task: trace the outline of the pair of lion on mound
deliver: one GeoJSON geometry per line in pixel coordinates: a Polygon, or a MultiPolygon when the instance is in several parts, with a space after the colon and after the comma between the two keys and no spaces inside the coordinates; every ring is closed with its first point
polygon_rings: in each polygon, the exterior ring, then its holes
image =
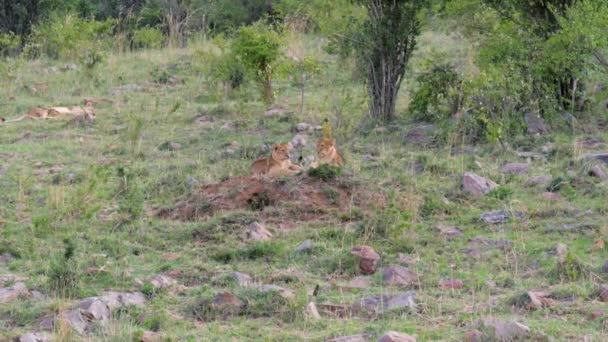
{"type": "MultiPolygon", "coordinates": [[[[291,163],[291,159],[290,152],[292,148],[291,144],[287,143],[274,145],[270,156],[265,158],[258,159],[253,162],[251,166],[251,173],[254,175],[267,175],[271,177],[282,176],[287,176],[297,174],[305,169],[301,166],[291,163]]],[[[318,160],[311,167],[317,167],[323,164],[327,164],[338,167],[344,166],[344,161],[337,148],[335,139],[323,137],[318,140],[316,144],[316,148],[318,160]]]]}

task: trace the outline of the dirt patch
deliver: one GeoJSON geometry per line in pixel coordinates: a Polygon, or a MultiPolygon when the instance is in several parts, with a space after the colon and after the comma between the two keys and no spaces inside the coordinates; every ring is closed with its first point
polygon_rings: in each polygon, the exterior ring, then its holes
{"type": "Polygon", "coordinates": [[[386,199],[384,193],[369,186],[364,186],[354,181],[349,177],[340,177],[328,182],[316,179],[304,175],[287,179],[267,179],[248,176],[228,179],[220,183],[202,186],[172,208],[161,209],[157,215],[162,218],[189,221],[209,218],[218,212],[240,210],[248,210],[252,212],[256,212],[267,221],[279,224],[285,222],[320,220],[332,214],[349,214],[355,207],[364,212],[372,212],[377,208],[385,207],[386,199]]]}

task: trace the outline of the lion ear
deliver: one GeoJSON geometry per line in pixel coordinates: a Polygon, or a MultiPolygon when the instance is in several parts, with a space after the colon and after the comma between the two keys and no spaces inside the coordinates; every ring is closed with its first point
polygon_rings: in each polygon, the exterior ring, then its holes
{"type": "Polygon", "coordinates": [[[293,146],[291,142],[288,142],[286,145],[289,150],[292,150],[293,148],[293,146]]]}
{"type": "Polygon", "coordinates": [[[336,143],[336,140],[335,139],[331,139],[332,146],[333,145],[337,144],[336,143]]]}

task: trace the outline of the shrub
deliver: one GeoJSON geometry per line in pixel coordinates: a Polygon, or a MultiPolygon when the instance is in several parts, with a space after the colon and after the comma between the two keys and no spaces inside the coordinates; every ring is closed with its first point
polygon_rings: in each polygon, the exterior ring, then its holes
{"type": "Polygon", "coordinates": [[[162,31],[156,28],[148,27],[138,29],[133,32],[133,48],[140,49],[157,49],[165,46],[166,38],[162,31]]]}
{"type": "Polygon", "coordinates": [[[409,108],[409,114],[419,120],[434,121],[438,121],[456,113],[459,109],[459,95],[461,82],[458,75],[450,65],[445,64],[443,65],[435,65],[430,70],[419,75],[416,79],[419,88],[414,92],[409,108]]]}
{"type": "Polygon", "coordinates": [[[311,177],[320,179],[324,181],[328,181],[334,179],[342,174],[342,168],[334,166],[327,164],[323,164],[316,168],[309,169],[308,174],[311,177]]]}
{"type": "Polygon", "coordinates": [[[77,292],[79,284],[79,278],[74,257],[76,247],[73,240],[65,239],[64,242],[65,247],[63,252],[52,260],[47,276],[49,289],[57,295],[62,296],[72,296],[77,292]]]}

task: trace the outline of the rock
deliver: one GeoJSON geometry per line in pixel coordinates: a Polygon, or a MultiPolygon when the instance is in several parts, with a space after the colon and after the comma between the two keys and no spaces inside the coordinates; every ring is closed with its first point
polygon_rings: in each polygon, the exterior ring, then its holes
{"type": "Polygon", "coordinates": [[[478,220],[482,221],[488,224],[501,224],[506,222],[512,218],[524,219],[525,215],[520,212],[508,212],[504,210],[497,211],[485,213],[479,216],[478,220]]]}
{"type": "Polygon", "coordinates": [[[8,263],[14,259],[12,254],[8,253],[5,253],[0,255],[0,263],[8,263]]]}
{"type": "Polygon", "coordinates": [[[534,176],[529,178],[526,184],[526,185],[531,187],[538,186],[544,186],[548,185],[551,181],[552,177],[548,175],[543,175],[539,176],[534,176]]]}
{"type": "Polygon", "coordinates": [[[509,251],[512,247],[512,242],[508,240],[500,239],[492,239],[478,236],[474,238],[468,243],[467,247],[463,253],[474,256],[479,256],[487,252],[494,250],[509,251]]]}
{"type": "Polygon", "coordinates": [[[142,293],[136,292],[131,293],[125,292],[109,292],[103,296],[98,298],[109,307],[109,309],[113,311],[117,309],[133,305],[134,306],[145,306],[145,297],[142,293]]]}
{"type": "Polygon", "coordinates": [[[576,142],[576,146],[579,147],[593,149],[598,148],[604,146],[605,142],[604,139],[597,137],[587,137],[589,138],[579,139],[576,142]]]}
{"type": "Polygon", "coordinates": [[[374,130],[375,133],[385,133],[389,130],[386,127],[382,126],[378,127],[377,126],[374,130]]]}
{"type": "Polygon", "coordinates": [[[541,135],[549,133],[550,129],[543,119],[537,115],[530,113],[524,114],[524,119],[527,125],[528,134],[535,135],[541,135]]]}
{"type": "Polygon", "coordinates": [[[228,276],[232,277],[239,286],[247,286],[251,284],[252,284],[253,280],[251,276],[247,274],[239,272],[231,272],[228,276]]]}
{"type": "Polygon", "coordinates": [[[321,319],[321,317],[314,302],[309,302],[311,303],[308,303],[305,310],[305,314],[309,317],[315,320],[321,319]]]}
{"type": "Polygon", "coordinates": [[[434,227],[439,231],[439,233],[440,237],[448,239],[452,239],[464,236],[464,234],[460,231],[458,227],[452,226],[448,226],[439,224],[434,227]]]}
{"type": "Polygon", "coordinates": [[[595,154],[586,155],[584,158],[585,159],[591,159],[598,160],[604,163],[604,164],[608,164],[608,153],[599,153],[595,154]]]}
{"type": "Polygon", "coordinates": [[[371,247],[363,245],[365,246],[358,246],[351,249],[351,254],[355,255],[355,256],[359,257],[359,270],[364,274],[371,274],[375,273],[377,265],[377,261],[381,258],[371,247]]]}
{"type": "Polygon", "coordinates": [[[529,164],[527,163],[508,163],[504,165],[503,164],[502,171],[505,173],[520,175],[527,173],[529,168],[529,164]]]}
{"type": "Polygon", "coordinates": [[[464,283],[462,280],[456,279],[440,279],[438,283],[439,288],[445,290],[454,290],[461,289],[464,287],[464,283]]]}
{"type": "Polygon", "coordinates": [[[271,239],[274,236],[266,228],[264,225],[258,222],[252,222],[248,227],[246,234],[247,239],[257,241],[262,241],[271,239]]]}
{"type": "Polygon", "coordinates": [[[356,311],[362,310],[366,312],[377,314],[383,314],[390,311],[407,309],[408,311],[415,312],[416,310],[416,305],[415,301],[416,291],[409,291],[404,293],[395,295],[381,295],[363,298],[357,303],[353,304],[353,308],[356,311]]]}
{"type": "Polygon", "coordinates": [[[484,341],[484,337],[483,333],[476,329],[473,330],[468,332],[465,335],[464,341],[467,342],[482,342],[484,341]]]}
{"type": "Polygon", "coordinates": [[[221,127],[222,129],[229,130],[233,129],[235,126],[235,124],[233,122],[229,121],[227,122],[225,122],[221,127]]]}
{"type": "Polygon", "coordinates": [[[401,333],[393,331],[388,331],[390,332],[385,333],[381,338],[376,341],[378,342],[416,342],[416,338],[404,333],[401,333]]]}
{"type": "Polygon", "coordinates": [[[590,316],[592,320],[596,320],[596,319],[604,317],[606,314],[606,312],[602,310],[595,310],[591,312],[590,316]]]}
{"type": "Polygon", "coordinates": [[[530,328],[520,323],[513,321],[508,322],[500,321],[496,319],[491,318],[483,320],[483,324],[485,328],[494,331],[494,338],[499,341],[510,341],[523,340],[528,336],[530,332],[530,328]]]}
{"type": "Polygon", "coordinates": [[[568,251],[568,247],[564,244],[560,244],[562,243],[558,244],[557,244],[555,248],[555,253],[558,258],[558,261],[562,264],[565,262],[567,253],[568,251]]]}
{"type": "Polygon", "coordinates": [[[60,67],[60,70],[63,71],[77,70],[78,68],[78,66],[76,64],[72,63],[67,63],[60,67]]]}
{"type": "Polygon", "coordinates": [[[550,192],[545,192],[541,194],[541,197],[546,200],[556,202],[564,200],[564,197],[558,193],[550,192]]]}
{"type": "Polygon", "coordinates": [[[158,275],[154,276],[149,282],[153,287],[153,288],[158,290],[161,289],[165,289],[170,287],[176,284],[176,281],[164,275],[158,275]]]}
{"type": "Polygon", "coordinates": [[[601,301],[604,302],[608,302],[608,284],[601,284],[599,288],[599,296],[601,301]]]}
{"type": "Polygon", "coordinates": [[[20,342],[51,342],[51,336],[45,333],[27,333],[25,334],[20,336],[17,341],[20,342]]]}
{"type": "Polygon", "coordinates": [[[87,321],[81,313],[79,309],[75,309],[59,314],[57,318],[55,319],[54,326],[57,326],[57,324],[63,324],[56,321],[58,320],[65,322],[71,328],[76,331],[80,334],[83,334],[86,329],[88,325],[87,321]]]}
{"type": "Polygon", "coordinates": [[[464,191],[470,194],[474,197],[480,197],[486,194],[498,186],[495,182],[488,180],[473,173],[466,172],[463,177],[462,184],[464,191]]]}
{"type": "Polygon", "coordinates": [[[274,292],[278,293],[281,297],[288,299],[292,298],[296,295],[290,290],[279,286],[273,285],[263,285],[259,287],[258,288],[259,291],[264,293],[269,292],[274,292]]]}
{"type": "Polygon", "coordinates": [[[594,177],[598,178],[602,181],[604,181],[608,180],[608,175],[604,167],[603,166],[598,164],[594,166],[590,169],[589,174],[594,177]]]}
{"type": "Polygon", "coordinates": [[[246,304],[233,294],[229,292],[221,292],[216,295],[213,300],[211,304],[211,308],[215,310],[224,314],[229,313],[236,313],[240,311],[246,304]]]}
{"type": "Polygon", "coordinates": [[[160,333],[151,331],[144,331],[141,336],[140,342],[159,342],[162,340],[162,336],[160,333]]]}
{"type": "Polygon", "coordinates": [[[292,138],[291,142],[292,146],[297,149],[297,148],[304,147],[307,145],[308,139],[306,135],[301,134],[297,134],[292,138]]]}
{"type": "Polygon", "coordinates": [[[265,116],[269,117],[278,116],[284,116],[284,115],[292,113],[292,111],[290,111],[284,108],[279,105],[273,105],[265,112],[265,116]]]}
{"type": "Polygon", "coordinates": [[[538,153],[533,152],[529,152],[523,151],[525,152],[517,152],[517,156],[521,158],[525,159],[529,161],[533,160],[537,160],[546,161],[546,159],[545,155],[538,153]]]}
{"type": "Polygon", "coordinates": [[[299,132],[310,131],[314,130],[314,127],[311,125],[307,123],[301,122],[296,125],[296,131],[299,132]]]}
{"type": "Polygon", "coordinates": [[[295,248],[295,251],[300,253],[301,252],[308,252],[312,250],[313,246],[313,244],[311,240],[305,240],[299,245],[295,248]]]}
{"type": "Polygon", "coordinates": [[[171,151],[176,151],[181,150],[182,147],[181,144],[174,142],[169,142],[171,141],[167,142],[166,142],[159,147],[160,150],[171,151]]]}
{"type": "Polygon", "coordinates": [[[418,275],[410,270],[406,267],[400,266],[392,266],[388,268],[383,271],[383,279],[384,283],[391,285],[410,285],[418,281],[418,275]]]}
{"type": "Polygon", "coordinates": [[[186,180],[186,184],[189,188],[193,188],[194,187],[199,183],[197,179],[191,176],[188,176],[186,180]]]}
{"type": "Polygon", "coordinates": [[[109,308],[104,302],[97,298],[92,298],[84,299],[79,305],[80,311],[81,313],[87,321],[100,321],[104,322],[109,320],[111,313],[109,308]]]}
{"type": "Polygon", "coordinates": [[[420,261],[419,257],[406,254],[402,253],[397,253],[397,260],[402,263],[409,266],[412,266],[416,264],[420,261]]]}
{"type": "Polygon", "coordinates": [[[552,306],[556,303],[553,299],[549,298],[549,294],[545,292],[529,291],[516,300],[519,307],[529,310],[535,310],[540,309],[544,307],[548,307],[552,306]]]}
{"type": "Polygon", "coordinates": [[[606,261],[602,266],[602,268],[601,268],[604,273],[608,273],[608,261],[606,261]]]}
{"type": "Polygon", "coordinates": [[[341,288],[350,289],[364,289],[369,287],[370,283],[368,278],[363,276],[357,276],[345,284],[340,286],[341,288]]]}
{"type": "Polygon", "coordinates": [[[409,130],[405,137],[405,141],[409,143],[416,144],[426,144],[432,142],[433,138],[432,134],[436,129],[435,125],[429,124],[421,124],[414,127],[409,130]]]}
{"type": "Polygon", "coordinates": [[[366,342],[370,340],[372,336],[373,335],[369,334],[363,333],[365,334],[360,334],[341,337],[334,338],[332,339],[326,340],[326,342],[366,342]]]}
{"type": "Polygon", "coordinates": [[[0,288],[0,303],[6,303],[14,300],[20,297],[29,295],[29,291],[23,282],[18,282],[13,285],[9,287],[0,288]]]}

